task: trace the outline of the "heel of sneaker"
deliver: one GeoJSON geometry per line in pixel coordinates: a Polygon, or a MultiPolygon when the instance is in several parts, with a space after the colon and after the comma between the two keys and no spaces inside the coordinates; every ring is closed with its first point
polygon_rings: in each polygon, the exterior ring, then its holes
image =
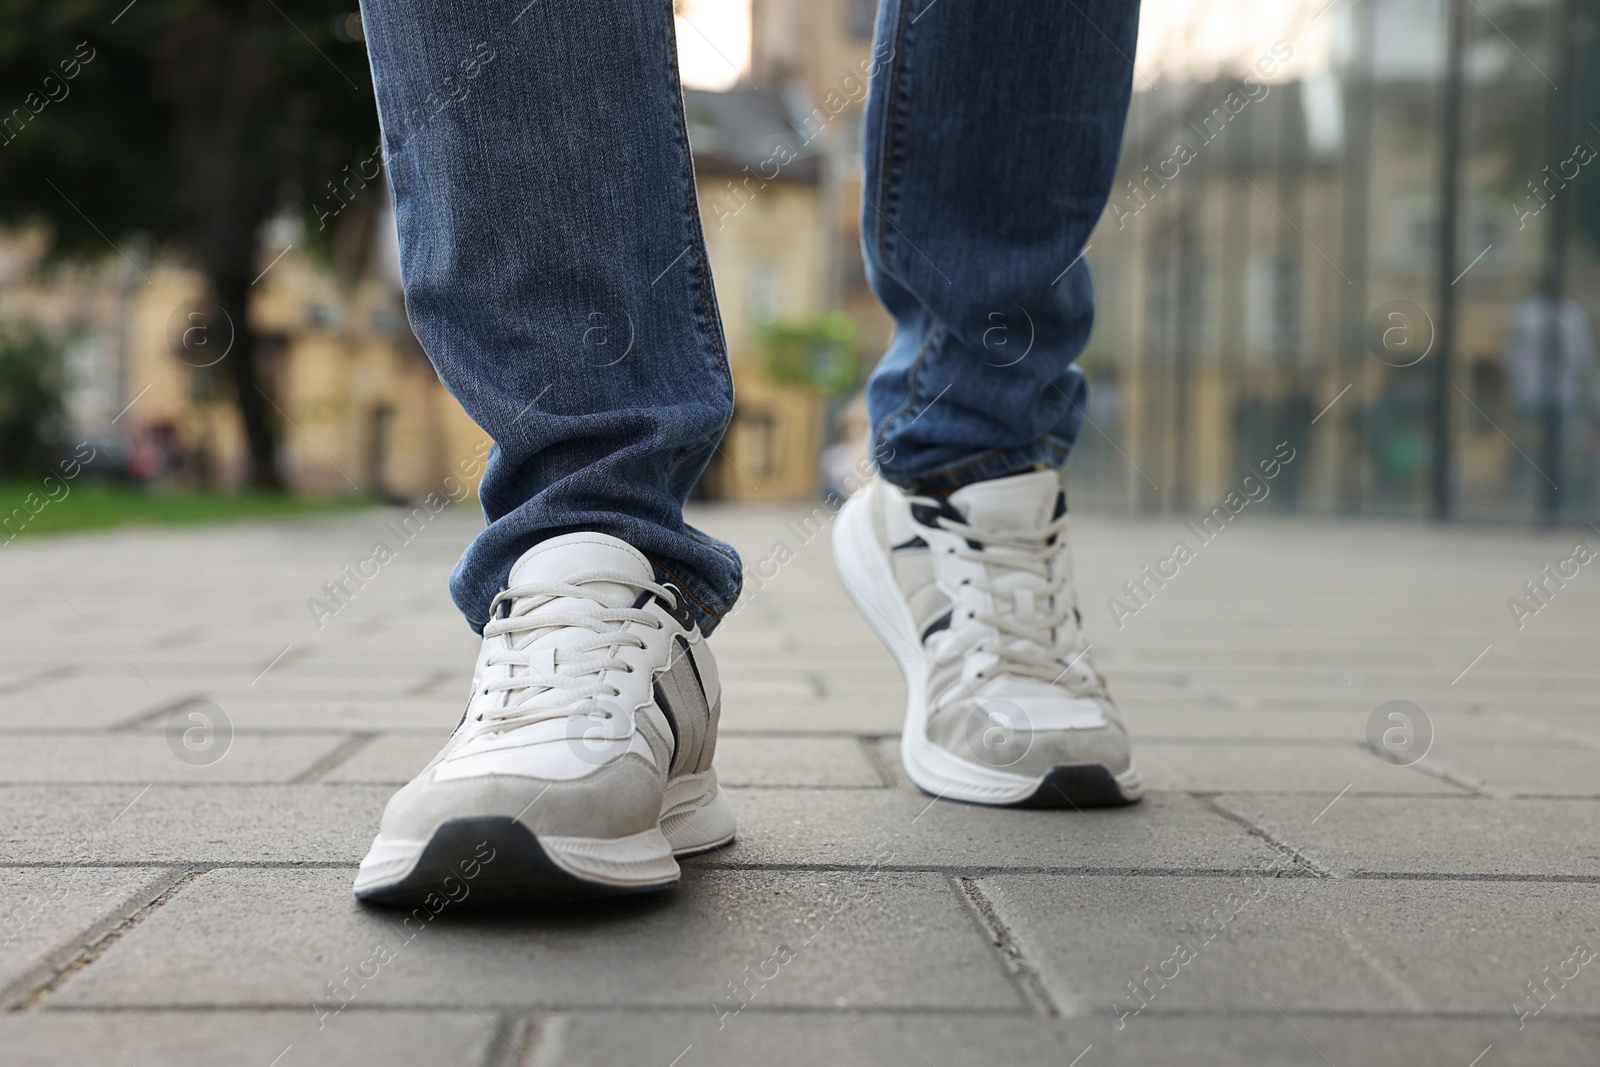
{"type": "Polygon", "coordinates": [[[700,774],[684,775],[670,782],[663,800],[660,826],[676,857],[690,856],[722,847],[732,842],[737,831],[732,806],[718,782],[715,769],[700,774]]]}

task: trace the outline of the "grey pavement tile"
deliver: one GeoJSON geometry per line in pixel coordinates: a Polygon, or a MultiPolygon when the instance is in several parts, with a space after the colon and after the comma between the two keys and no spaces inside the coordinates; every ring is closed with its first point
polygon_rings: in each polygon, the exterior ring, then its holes
{"type": "Polygon", "coordinates": [[[458,1011],[346,1012],[319,1025],[316,1016],[302,1004],[294,1011],[192,1011],[188,1012],[76,1011],[66,1002],[49,1001],[50,1010],[0,1017],[0,1041],[8,1067],[55,1067],[66,1062],[84,1067],[214,1067],[223,1064],[259,1067],[347,1067],[351,1064],[383,1064],[398,1067],[433,1067],[480,1063],[504,1045],[492,1015],[488,1020],[463,1005],[458,1011]]]}
{"type": "Polygon", "coordinates": [[[1142,1016],[1119,1032],[1110,1020],[1098,1018],[1052,1019],[1011,1016],[875,1011],[847,988],[842,1009],[829,1014],[755,1010],[718,1018],[691,1011],[575,1012],[540,1018],[533,1063],[609,1067],[621,1064],[666,1067],[672,1056],[688,1049],[679,1065],[799,1067],[823,1063],[843,1067],[993,1067],[998,1063],[1042,1067],[1238,1067],[1245,1064],[1278,1067],[1467,1067],[1491,1044],[1495,1050],[1476,1067],[1591,1063],[1600,1044],[1600,1025],[1543,1019],[1519,1034],[1511,1017],[1455,1018],[1280,1016],[1265,1008],[1253,1015],[1142,1016]]]}
{"type": "Polygon", "coordinates": [[[1447,746],[1437,739],[1425,762],[1447,769],[1460,780],[1481,783],[1483,790],[1521,796],[1562,796],[1600,798],[1600,750],[1550,742],[1489,747],[1459,745],[1447,746]]]}
{"type": "Polygon", "coordinates": [[[1322,744],[1286,743],[1268,745],[1204,744],[1147,741],[1139,744],[1135,754],[1148,789],[1211,792],[1305,792],[1329,797],[1348,787],[1352,793],[1455,793],[1454,786],[1420,771],[1383,762],[1363,746],[1322,744]]]}
{"type": "Polygon", "coordinates": [[[79,1006],[135,1007],[222,1006],[390,1005],[560,1006],[602,1003],[692,1007],[709,1013],[744,983],[771,1007],[828,1007],[851,980],[880,1006],[1006,1010],[1022,1003],[987,938],[946,878],[935,874],[886,872],[780,872],[690,871],[678,889],[651,897],[551,909],[540,915],[475,914],[446,907],[437,915],[361,907],[350,896],[351,871],[213,870],[190,884],[62,987],[79,1006]],[[344,996],[329,991],[343,982],[344,996]]]}
{"type": "Polygon", "coordinates": [[[881,861],[898,865],[959,868],[1012,867],[1215,870],[1249,869],[1270,851],[1264,842],[1197,801],[1181,795],[1157,794],[1132,807],[1083,812],[1001,809],[942,801],[907,789],[849,790],[735,790],[732,799],[741,834],[734,846],[692,862],[708,865],[862,865],[881,861]]]}
{"type": "Polygon", "coordinates": [[[0,729],[51,728],[106,728],[149,716],[199,693],[198,686],[166,680],[147,681],[131,675],[126,678],[63,678],[44,681],[0,693],[0,729]]]}
{"type": "Polygon", "coordinates": [[[844,732],[868,735],[898,733],[905,719],[905,696],[903,690],[886,696],[868,696],[847,693],[809,698],[755,699],[724,694],[721,723],[725,730],[791,732],[803,731],[844,732]]]}
{"type": "MultiPolygon", "coordinates": [[[[1122,700],[1124,716],[1135,741],[1234,740],[1244,743],[1290,740],[1329,741],[1365,744],[1367,725],[1375,707],[1329,710],[1237,709],[1183,705],[1172,702],[1134,704],[1122,700]]],[[[1437,749],[1462,745],[1505,745],[1535,747],[1569,739],[1520,727],[1499,714],[1433,709],[1428,710],[1437,749]]],[[[1594,751],[1600,751],[1600,735],[1594,741],[1594,751]]]]}
{"type": "Polygon", "coordinates": [[[347,760],[334,767],[320,780],[331,783],[380,783],[396,786],[410,780],[437,754],[448,736],[447,730],[424,736],[394,735],[378,737],[360,748],[347,760]]]}
{"type": "Polygon", "coordinates": [[[1363,738],[1368,714],[1359,710],[1339,711],[1294,711],[1224,708],[1215,703],[1188,700],[1128,700],[1120,686],[1114,688],[1134,743],[1150,739],[1229,739],[1252,740],[1277,739],[1355,741],[1363,738]]]}
{"type": "MultiPolygon", "coordinates": [[[[392,731],[424,733],[441,738],[448,736],[459,721],[466,702],[464,685],[460,695],[445,694],[400,698],[374,696],[361,699],[284,698],[276,695],[251,694],[214,700],[226,713],[236,731],[254,731],[366,733],[392,731]]],[[[162,729],[165,724],[159,719],[141,726],[140,730],[162,729]]]]}
{"type": "Polygon", "coordinates": [[[1582,800],[1493,799],[1462,793],[1453,796],[1383,797],[1346,796],[1332,801],[1319,797],[1269,794],[1221,795],[1214,802],[1303,853],[1324,870],[1335,873],[1370,872],[1462,876],[1559,876],[1600,880],[1600,804],[1582,800]]]}
{"type": "Polygon", "coordinates": [[[288,735],[231,733],[217,724],[213,711],[187,711],[182,706],[173,713],[172,726],[163,732],[135,731],[86,735],[14,734],[0,741],[0,783],[155,783],[286,782],[310,768],[344,741],[337,735],[288,735]],[[187,720],[189,714],[205,714],[204,720],[187,720]]]}
{"type": "Polygon", "coordinates": [[[142,787],[90,785],[0,786],[0,807],[7,815],[0,823],[0,858],[10,862],[54,863],[68,861],[83,848],[92,848],[100,863],[137,863],[357,863],[368,847],[392,787],[359,785],[154,785],[142,787]]]}
{"type": "Polygon", "coordinates": [[[1600,706],[1591,700],[1581,707],[1562,707],[1532,708],[1518,706],[1486,705],[1486,713],[1506,723],[1508,736],[1579,743],[1593,750],[1600,750],[1600,706]]]}
{"type": "MultiPolygon", "coordinates": [[[[169,870],[142,868],[108,868],[78,865],[58,868],[0,868],[0,990],[6,991],[3,1000],[15,1000],[83,947],[82,934],[100,930],[142,907],[175,877],[169,870]]],[[[76,859],[91,863],[93,858],[86,852],[76,859]]]]}
{"type": "Polygon", "coordinates": [[[1061,1010],[1068,1015],[1097,1013],[1123,1019],[1124,1029],[1137,1029],[1151,1014],[1273,1011],[1362,1014],[1455,1013],[1502,1017],[1514,1033],[1519,1019],[1511,1006],[1525,1004],[1531,1015],[1600,1017],[1600,981],[1582,979],[1581,944],[1592,962],[1600,948],[1600,889],[1594,885],[1275,878],[1269,871],[1257,877],[1217,878],[991,876],[976,883],[1061,1010]],[[1565,966],[1567,981],[1556,980],[1546,1005],[1523,986],[1565,966]]]}
{"type": "Polygon", "coordinates": [[[886,784],[869,759],[860,741],[852,738],[765,737],[723,735],[718,741],[715,759],[720,782],[729,787],[879,787],[886,784]]]}

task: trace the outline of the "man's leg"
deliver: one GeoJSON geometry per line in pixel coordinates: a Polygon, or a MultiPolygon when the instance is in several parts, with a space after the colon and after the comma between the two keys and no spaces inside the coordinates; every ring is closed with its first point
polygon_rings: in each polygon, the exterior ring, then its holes
{"type": "Polygon", "coordinates": [[[358,898],[390,903],[556,899],[658,890],[678,880],[676,857],[726,844],[734,835],[733,814],[711,768],[720,708],[718,674],[703,637],[738,596],[739,562],[731,548],[685,527],[680,507],[728,424],[732,385],[701,232],[677,75],[669,0],[478,0],[468,3],[362,0],[401,242],[401,265],[411,323],[445,383],[495,442],[480,491],[488,522],[451,579],[456,602],[484,636],[467,710],[440,754],[391,799],[354,885],[358,898]]]}
{"type": "Polygon", "coordinates": [[[520,554],[543,539],[572,530],[604,531],[634,545],[679,582],[702,629],[708,633],[738,595],[741,568],[732,548],[683,525],[681,505],[717,445],[731,415],[731,378],[700,225],[678,85],[671,4],[664,0],[480,0],[458,4],[363,0],[363,13],[398,224],[408,314],[419,339],[449,388],[495,443],[480,492],[488,524],[451,576],[454,599],[476,629],[520,554]]]}
{"type": "Polygon", "coordinates": [[[1093,289],[1080,254],[1110,192],[1129,99],[1137,21],[1135,0],[977,6],[946,0],[883,0],[868,114],[862,238],[870,283],[897,323],[895,339],[867,385],[873,458],[883,478],[847,504],[835,527],[836,559],[848,590],[900,663],[910,691],[902,752],[909,778],[932,794],[979,803],[1034,806],[1121,804],[1138,799],[1141,787],[1116,705],[1090,659],[1073,588],[1065,500],[1057,475],[1082,426],[1086,389],[1074,362],[1087,341],[1093,318],[1093,289]]]}
{"type": "Polygon", "coordinates": [[[871,285],[897,322],[896,338],[867,386],[875,453],[885,477],[898,484],[955,487],[1042,463],[1059,466],[1081,428],[1086,391],[1082,373],[1072,364],[1088,340],[1095,306],[1090,272],[1079,256],[1106,203],[1119,155],[1130,92],[1138,10],[1136,0],[1096,0],[980,5],[923,0],[883,0],[878,22],[878,55],[892,55],[875,73],[869,98],[863,243],[871,285]]]}

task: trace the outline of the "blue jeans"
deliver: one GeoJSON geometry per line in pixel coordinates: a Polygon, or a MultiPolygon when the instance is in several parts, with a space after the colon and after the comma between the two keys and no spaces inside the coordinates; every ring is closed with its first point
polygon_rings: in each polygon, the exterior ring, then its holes
{"type": "MultiPolygon", "coordinates": [[[[451,575],[453,598],[477,630],[518,555],[544,538],[579,529],[610,533],[636,546],[687,593],[699,625],[709,633],[739,596],[742,564],[732,547],[685,524],[681,505],[718,446],[733,410],[731,375],[701,228],[677,72],[671,3],[666,0],[476,0],[456,4],[362,0],[412,327],[445,383],[494,442],[479,491],[488,524],[451,575]]],[[[1093,321],[1093,286],[1080,252],[1109,195],[1130,94],[1137,0],[1042,0],[980,5],[963,0],[882,0],[867,109],[862,245],[870,284],[898,324],[895,339],[866,386],[881,475],[896,483],[956,486],[1067,457],[1083,419],[1084,377],[1074,366],[1093,321]]]]}

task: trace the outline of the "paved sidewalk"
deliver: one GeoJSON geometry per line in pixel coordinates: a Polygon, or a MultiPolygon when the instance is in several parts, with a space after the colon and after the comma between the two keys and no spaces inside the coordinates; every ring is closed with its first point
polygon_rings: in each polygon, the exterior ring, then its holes
{"type": "Polygon", "coordinates": [[[1289,521],[1246,513],[1209,545],[1174,520],[1083,521],[1076,530],[1085,614],[1098,658],[1125,706],[1150,794],[1141,806],[1112,812],[1008,812],[935,802],[908,786],[896,764],[903,689],[892,663],[833,580],[827,541],[799,506],[699,514],[772,575],[714,640],[726,689],[719,767],[741,821],[736,847],[687,863],[682,887],[656,898],[539,916],[407,915],[357,907],[348,888],[386,797],[434,752],[458,719],[476,644],[449,604],[442,581],[474,522],[459,508],[402,545],[386,512],[225,529],[123,532],[0,545],[0,1062],[11,1064],[405,1065],[998,1064],[1550,1065],[1600,1063],[1600,560],[1533,600],[1523,584],[1559,572],[1577,536],[1289,521]],[[398,552],[339,605],[322,592],[383,540],[398,552]],[[1196,551],[1161,585],[1148,578],[1181,537],[1196,551]],[[1120,630],[1106,603],[1130,579],[1149,591],[1122,601],[1120,630]]]}

